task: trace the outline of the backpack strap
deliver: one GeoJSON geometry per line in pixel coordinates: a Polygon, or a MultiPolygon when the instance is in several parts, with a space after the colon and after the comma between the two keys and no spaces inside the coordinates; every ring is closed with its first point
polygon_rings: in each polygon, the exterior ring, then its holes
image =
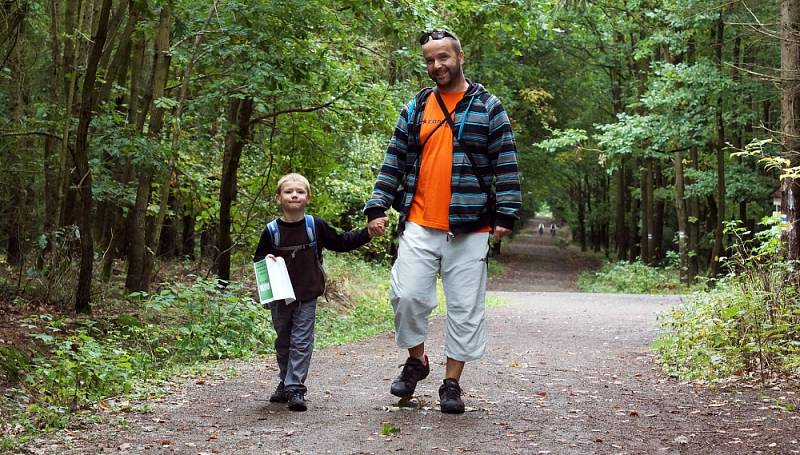
{"type": "Polygon", "coordinates": [[[407,118],[407,124],[411,124],[413,120],[414,112],[415,114],[416,102],[416,96],[410,100],[408,107],[407,118]]]}
{"type": "Polygon", "coordinates": [[[305,227],[308,243],[299,245],[284,247],[280,245],[281,238],[280,235],[280,230],[276,219],[268,223],[265,228],[269,233],[274,249],[278,251],[290,251],[293,258],[297,251],[308,248],[312,248],[317,259],[321,260],[320,250],[317,245],[316,226],[314,217],[310,215],[306,214],[304,218],[305,227]]]}
{"type": "Polygon", "coordinates": [[[266,228],[270,236],[272,243],[273,247],[278,248],[280,245],[280,231],[277,222],[277,218],[267,223],[266,228]]]}
{"type": "Polygon", "coordinates": [[[319,258],[319,250],[317,245],[315,220],[313,216],[307,214],[304,216],[305,220],[305,224],[306,232],[309,243],[313,250],[315,255],[319,258]]]}

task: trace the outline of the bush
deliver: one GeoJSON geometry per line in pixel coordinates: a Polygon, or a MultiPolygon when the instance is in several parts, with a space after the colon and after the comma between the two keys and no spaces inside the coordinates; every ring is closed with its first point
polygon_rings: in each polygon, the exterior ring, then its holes
{"type": "Polygon", "coordinates": [[[250,298],[245,290],[241,289],[238,284],[232,283],[225,289],[213,280],[198,280],[191,286],[176,285],[155,295],[146,298],[147,319],[153,322],[166,319],[175,322],[162,332],[161,337],[175,339],[172,347],[163,342],[161,346],[170,349],[171,360],[183,363],[189,363],[201,360],[248,357],[257,354],[267,352],[273,344],[274,337],[268,312],[250,298]]]}
{"type": "Polygon", "coordinates": [[[641,262],[616,262],[605,264],[598,272],[584,272],[578,277],[577,284],[580,289],[587,292],[643,294],[668,294],[688,292],[688,288],[681,283],[677,268],[670,266],[662,268],[651,267],[641,262]]]}
{"type": "Polygon", "coordinates": [[[735,254],[725,263],[732,272],[710,292],[694,294],[689,302],[670,311],[662,324],[663,331],[654,344],[662,367],[673,376],[688,380],[716,380],[736,375],[757,374],[763,382],[771,375],[800,373],[800,299],[797,263],[784,258],[779,240],[768,231],[756,235],[755,240],[743,240],[743,230],[729,226],[727,231],[738,239],[735,254]]]}

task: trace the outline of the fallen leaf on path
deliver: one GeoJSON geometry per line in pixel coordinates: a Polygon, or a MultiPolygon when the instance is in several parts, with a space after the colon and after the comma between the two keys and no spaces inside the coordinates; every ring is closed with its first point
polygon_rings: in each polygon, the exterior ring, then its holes
{"type": "Polygon", "coordinates": [[[218,435],[216,434],[210,434],[207,439],[207,441],[216,440],[218,439],[218,435]]]}
{"type": "Polygon", "coordinates": [[[639,413],[638,412],[634,410],[631,410],[628,412],[628,416],[635,417],[639,417],[639,413]]]}
{"type": "Polygon", "coordinates": [[[672,441],[679,444],[688,444],[689,442],[689,438],[685,436],[682,435],[677,437],[672,441]]]}

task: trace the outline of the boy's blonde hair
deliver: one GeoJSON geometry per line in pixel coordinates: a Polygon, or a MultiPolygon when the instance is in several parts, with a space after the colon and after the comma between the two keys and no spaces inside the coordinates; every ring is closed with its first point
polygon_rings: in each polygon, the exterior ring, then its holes
{"type": "Polygon", "coordinates": [[[281,193],[282,186],[288,182],[292,182],[299,183],[304,186],[306,190],[309,194],[311,193],[309,181],[303,176],[297,173],[290,173],[281,177],[278,181],[276,191],[276,195],[281,193]]]}

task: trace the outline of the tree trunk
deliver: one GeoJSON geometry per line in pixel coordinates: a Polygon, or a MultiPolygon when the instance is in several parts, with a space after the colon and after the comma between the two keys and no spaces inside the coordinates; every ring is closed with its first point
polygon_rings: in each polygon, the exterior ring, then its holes
{"type": "MultiPolygon", "coordinates": [[[[169,197],[170,183],[174,172],[175,154],[172,152],[167,168],[166,177],[161,181],[160,206],[158,214],[152,222],[147,237],[148,247],[145,252],[144,265],[141,280],[145,290],[149,287],[152,277],[155,257],[160,241],[161,231],[169,197]]],[[[173,19],[170,8],[168,3],[164,3],[161,10],[161,18],[156,46],[157,50],[154,66],[154,87],[152,100],[157,100],[165,95],[170,63],[170,35],[173,19]]],[[[160,139],[165,112],[163,108],[155,107],[152,114],[149,127],[151,137],[160,139]]]]}
{"type": "Polygon", "coordinates": [[[188,258],[192,261],[196,259],[195,250],[195,221],[193,216],[187,214],[183,216],[182,223],[182,238],[180,250],[181,255],[188,258]]]}
{"type": "MultiPolygon", "coordinates": [[[[621,156],[619,166],[614,176],[615,180],[616,191],[615,204],[615,241],[617,249],[617,256],[620,261],[627,259],[629,246],[628,239],[628,230],[626,224],[626,215],[629,195],[628,190],[628,181],[626,178],[626,158],[621,156]]],[[[618,66],[614,66],[610,71],[611,94],[612,106],[614,116],[624,111],[623,90],[623,75],[622,65],[618,66]]],[[[618,47],[624,45],[624,35],[618,31],[614,31],[613,35],[615,45],[618,47]]]]}
{"type": "Polygon", "coordinates": [[[212,261],[213,272],[217,272],[217,258],[218,254],[217,243],[217,239],[219,231],[219,223],[210,223],[204,225],[200,237],[200,243],[201,257],[204,259],[208,259],[212,261]]]}
{"type": "MultiPolygon", "coordinates": [[[[629,192],[626,198],[626,202],[630,215],[630,221],[628,231],[628,261],[633,263],[636,259],[640,249],[637,249],[637,244],[639,244],[639,229],[638,231],[640,205],[641,197],[637,199],[632,197],[629,192]]],[[[635,186],[633,169],[628,168],[626,171],[626,183],[627,181],[630,188],[635,186]]]]}
{"type": "MultiPolygon", "coordinates": [[[[164,217],[161,231],[162,233],[159,240],[157,256],[161,257],[174,258],[178,255],[177,242],[177,218],[174,216],[164,217]]],[[[177,213],[176,204],[176,199],[173,194],[170,193],[168,203],[170,209],[173,213],[177,213]]]]}
{"type": "MultiPolygon", "coordinates": [[[[131,243],[128,259],[128,275],[126,279],[126,288],[130,291],[146,291],[149,286],[153,251],[149,248],[146,210],[151,197],[152,173],[147,169],[141,168],[139,174],[136,203],[131,213],[130,229],[131,243]]],[[[165,92],[170,61],[169,52],[169,36],[171,28],[171,13],[168,5],[164,4],[161,10],[159,26],[155,46],[154,64],[148,90],[142,103],[142,111],[136,114],[137,126],[143,125],[148,107],[153,101],[163,97],[165,92]]],[[[148,133],[151,138],[160,139],[163,122],[164,110],[156,107],[151,114],[148,129],[148,133]]]]}
{"type": "Polygon", "coordinates": [[[577,199],[576,201],[577,205],[578,229],[579,241],[581,247],[581,251],[587,251],[586,231],[587,233],[586,224],[586,212],[585,208],[586,204],[585,200],[586,194],[583,188],[581,179],[578,179],[576,183],[577,189],[576,193],[577,199]]]}
{"type": "MultiPolygon", "coordinates": [[[[782,157],[789,160],[791,166],[800,166],[800,79],[798,75],[800,71],[800,0],[782,0],[781,8],[781,128],[783,136],[782,157]]],[[[784,179],[782,183],[782,196],[781,211],[786,217],[790,227],[783,232],[782,239],[789,259],[795,260],[800,258],[800,236],[797,232],[800,228],[800,220],[797,215],[797,211],[800,206],[800,185],[796,179],[784,179]]]]}
{"type": "MultiPolygon", "coordinates": [[[[22,267],[24,262],[24,239],[26,235],[26,221],[30,216],[25,205],[26,196],[29,186],[28,180],[23,177],[28,154],[27,146],[29,141],[23,136],[18,138],[8,138],[9,144],[3,144],[3,167],[8,176],[8,181],[3,184],[3,193],[8,192],[9,196],[7,211],[0,234],[6,234],[6,259],[9,264],[18,267],[22,267]]],[[[6,106],[8,110],[8,120],[11,125],[16,126],[24,124],[26,115],[26,97],[24,93],[28,90],[26,86],[27,73],[24,68],[25,64],[23,60],[22,46],[18,45],[11,50],[8,60],[9,77],[10,81],[7,92],[6,106]]],[[[26,27],[23,22],[17,26],[22,29],[26,27]]],[[[17,32],[22,34],[21,30],[17,32]]]]}
{"type": "Polygon", "coordinates": [[[128,253],[128,267],[126,279],[126,290],[131,291],[141,291],[147,289],[142,282],[146,244],[146,209],[149,202],[151,187],[151,177],[149,173],[144,172],[138,177],[137,192],[134,206],[131,210],[128,223],[128,234],[130,242],[128,253]]]}
{"type": "Polygon", "coordinates": [[[652,226],[652,215],[651,200],[649,195],[649,191],[652,184],[649,173],[649,164],[646,159],[640,168],[641,216],[641,222],[642,230],[640,244],[641,252],[640,256],[641,260],[644,264],[651,264],[651,253],[650,249],[652,241],[652,234],[650,230],[652,226]]]}
{"type": "MultiPolygon", "coordinates": [[[[192,69],[204,32],[207,28],[217,8],[217,1],[215,0],[210,7],[205,21],[200,31],[195,34],[192,50],[183,74],[181,88],[175,115],[169,158],[169,163],[167,167],[167,172],[161,183],[160,204],[159,211],[153,223],[150,238],[150,252],[155,251],[159,248],[163,225],[167,210],[170,189],[177,178],[175,171],[178,144],[181,131],[181,121],[184,107],[187,99],[192,69]]],[[[146,256],[144,275],[144,279],[148,284],[151,279],[154,257],[151,253],[146,256]]],[[[163,41],[165,52],[169,50],[169,26],[161,29],[166,33],[160,36],[158,40],[163,41]]],[[[164,22],[169,22],[170,12],[166,3],[162,11],[162,18],[166,18],[164,22]]],[[[169,57],[167,53],[167,61],[166,68],[169,63],[169,57]]],[[[173,246],[176,235],[173,235],[173,246]]],[[[172,249],[174,257],[174,245],[172,249]]]]}
{"type": "Polygon", "coordinates": [[[689,283],[688,274],[687,226],[688,222],[686,203],[684,192],[685,185],[683,163],[683,152],[679,151],[673,155],[675,178],[674,191],[676,212],[678,228],[678,234],[677,232],[680,264],[679,270],[681,281],[685,283],[689,283]]]}
{"type": "MultiPolygon", "coordinates": [[[[699,240],[700,236],[700,212],[699,199],[695,196],[690,196],[688,199],[689,216],[688,225],[688,256],[689,254],[687,277],[690,283],[694,281],[699,272],[700,256],[699,240]]],[[[699,152],[697,146],[690,148],[690,161],[696,169],[698,166],[699,152]]],[[[686,184],[692,183],[688,178],[686,184]]]]}
{"type": "MultiPolygon", "coordinates": [[[[50,234],[58,226],[62,201],[58,198],[62,195],[62,163],[63,155],[59,153],[61,149],[58,140],[48,135],[44,140],[43,157],[45,184],[45,223],[44,227],[45,233],[48,237],[48,250],[50,246],[50,234]]],[[[51,94],[50,106],[48,107],[47,118],[54,125],[58,116],[57,108],[63,105],[62,81],[64,72],[61,55],[61,30],[60,1],[53,0],[49,2],[50,10],[50,35],[49,40],[51,63],[49,70],[49,82],[51,94]]]]}
{"type": "MultiPolygon", "coordinates": [[[[717,140],[715,145],[716,153],[717,184],[716,193],[716,202],[717,202],[714,232],[715,234],[711,262],[711,276],[718,276],[721,272],[721,267],[720,260],[723,255],[723,225],[725,218],[726,211],[725,204],[725,149],[726,145],[724,121],[722,116],[723,106],[723,101],[721,96],[717,99],[716,114],[717,140]]],[[[720,11],[720,15],[716,23],[715,44],[716,50],[715,55],[717,66],[721,71],[722,52],[724,33],[723,11],[720,11]]]]}
{"type": "Polygon", "coordinates": [[[78,127],[76,132],[75,163],[77,174],[80,178],[76,183],[79,189],[80,199],[80,214],[79,219],[81,254],[81,259],[76,298],[76,311],[80,313],[88,313],[90,309],[90,295],[94,254],[94,249],[92,233],[92,177],[89,166],[88,145],[88,132],[94,106],[96,77],[98,65],[106,39],[109,12],[111,7],[111,0],[103,0],[96,34],[93,37],[91,50],[86,68],[86,72],[83,84],[78,127]]]}
{"type": "Polygon", "coordinates": [[[97,101],[101,103],[109,99],[112,88],[114,83],[124,78],[131,60],[131,54],[133,35],[136,28],[139,22],[140,12],[136,2],[129,2],[130,11],[126,25],[120,36],[119,44],[109,66],[106,69],[106,80],[102,87],[97,101]]]}
{"type": "Polygon", "coordinates": [[[239,161],[243,147],[248,138],[250,130],[250,120],[253,110],[253,102],[251,98],[241,99],[232,97],[229,101],[227,116],[229,128],[225,138],[225,146],[219,202],[220,202],[220,214],[217,265],[218,278],[224,282],[228,282],[230,278],[230,261],[232,245],[231,234],[231,206],[236,197],[237,187],[237,176],[239,161]]]}
{"type": "Polygon", "coordinates": [[[79,74],[78,63],[81,59],[81,47],[78,42],[86,34],[92,33],[81,28],[86,1],[67,1],[65,11],[65,32],[68,36],[64,41],[63,67],[64,73],[63,81],[64,83],[63,94],[64,99],[61,160],[62,168],[60,174],[62,178],[62,183],[59,189],[58,200],[62,202],[59,224],[63,226],[75,224],[76,216],[74,209],[77,205],[76,201],[77,197],[76,193],[70,186],[76,177],[67,164],[74,160],[69,150],[71,142],[71,124],[76,105],[75,100],[79,74]]]}
{"type": "MultiPolygon", "coordinates": [[[[654,189],[651,189],[652,193],[651,196],[653,200],[654,208],[653,239],[653,259],[659,264],[664,260],[663,249],[665,202],[662,198],[655,198],[655,194],[654,189]]],[[[664,178],[660,162],[654,162],[655,180],[655,188],[661,188],[665,186],[664,182],[664,178]]]]}

